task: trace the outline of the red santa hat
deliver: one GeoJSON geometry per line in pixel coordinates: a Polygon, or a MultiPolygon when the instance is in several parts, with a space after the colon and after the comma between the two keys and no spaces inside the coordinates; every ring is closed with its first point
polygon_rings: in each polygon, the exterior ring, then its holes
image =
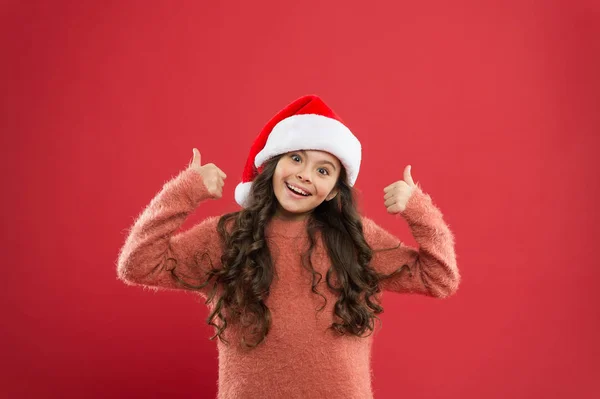
{"type": "Polygon", "coordinates": [[[249,195],[253,180],[262,169],[262,165],[269,159],[275,156],[292,151],[303,150],[320,150],[328,152],[337,157],[346,170],[349,185],[353,186],[357,178],[361,161],[361,145],[359,141],[337,115],[318,96],[310,95],[299,98],[281,110],[265,125],[252,145],[242,176],[242,182],[238,184],[235,190],[235,201],[244,208],[249,195]]]}

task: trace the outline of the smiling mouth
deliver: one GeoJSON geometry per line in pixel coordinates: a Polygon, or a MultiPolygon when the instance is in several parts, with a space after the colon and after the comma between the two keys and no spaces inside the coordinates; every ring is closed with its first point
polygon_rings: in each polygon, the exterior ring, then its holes
{"type": "Polygon", "coordinates": [[[287,183],[285,183],[286,187],[293,193],[301,196],[306,197],[310,196],[312,194],[305,192],[305,191],[290,185],[287,183]]]}

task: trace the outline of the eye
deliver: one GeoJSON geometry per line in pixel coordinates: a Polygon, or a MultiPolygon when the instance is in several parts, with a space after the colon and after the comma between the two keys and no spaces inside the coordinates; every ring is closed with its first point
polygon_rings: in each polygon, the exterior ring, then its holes
{"type": "Polygon", "coordinates": [[[325,175],[329,175],[329,171],[325,168],[319,168],[318,171],[320,174],[325,175]]]}
{"type": "Polygon", "coordinates": [[[297,154],[292,154],[290,158],[296,162],[300,162],[301,161],[301,157],[297,154]]]}

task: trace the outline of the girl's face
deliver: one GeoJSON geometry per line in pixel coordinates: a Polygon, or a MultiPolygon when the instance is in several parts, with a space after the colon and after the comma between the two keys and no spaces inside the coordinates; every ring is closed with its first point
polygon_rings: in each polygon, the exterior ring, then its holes
{"type": "Polygon", "coordinates": [[[327,152],[315,150],[301,150],[287,153],[281,157],[276,166],[272,181],[274,192],[278,202],[276,214],[279,218],[304,219],[310,212],[324,201],[333,199],[337,193],[336,184],[342,167],[340,161],[334,156],[327,152]]]}

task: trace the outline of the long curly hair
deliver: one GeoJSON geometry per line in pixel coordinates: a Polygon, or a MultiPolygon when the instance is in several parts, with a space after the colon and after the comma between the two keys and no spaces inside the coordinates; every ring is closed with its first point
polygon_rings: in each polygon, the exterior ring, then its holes
{"type": "MultiPolygon", "coordinates": [[[[222,335],[229,324],[240,323],[244,329],[250,328],[250,335],[255,338],[249,341],[244,334],[240,340],[245,347],[253,348],[263,342],[271,329],[271,313],[265,302],[268,298],[274,275],[274,266],[265,235],[265,228],[277,209],[277,200],[273,191],[272,180],[278,162],[283,154],[266,161],[263,169],[253,182],[247,205],[244,209],[221,216],[217,228],[225,249],[221,259],[222,268],[211,268],[203,285],[195,287],[176,278],[189,289],[201,289],[213,280],[212,290],[206,302],[208,304],[214,302],[219,286],[220,294],[206,322],[215,328],[215,334],[211,339],[219,338],[222,342],[229,343],[222,335]]],[[[337,184],[338,193],[334,199],[323,202],[310,213],[307,228],[309,247],[302,257],[302,264],[312,275],[311,291],[325,300],[325,304],[317,310],[321,312],[327,302],[325,296],[318,292],[317,286],[323,277],[312,265],[311,256],[317,244],[317,233],[319,232],[332,265],[326,273],[326,283],[338,296],[333,311],[340,321],[334,321],[330,327],[341,335],[349,334],[361,337],[374,332],[375,320],[381,321],[377,315],[383,311],[376,294],[381,292],[379,282],[400,272],[402,268],[388,275],[378,273],[369,266],[374,252],[364,237],[362,223],[356,207],[353,188],[347,183],[347,176],[343,166],[337,184]]]]}

